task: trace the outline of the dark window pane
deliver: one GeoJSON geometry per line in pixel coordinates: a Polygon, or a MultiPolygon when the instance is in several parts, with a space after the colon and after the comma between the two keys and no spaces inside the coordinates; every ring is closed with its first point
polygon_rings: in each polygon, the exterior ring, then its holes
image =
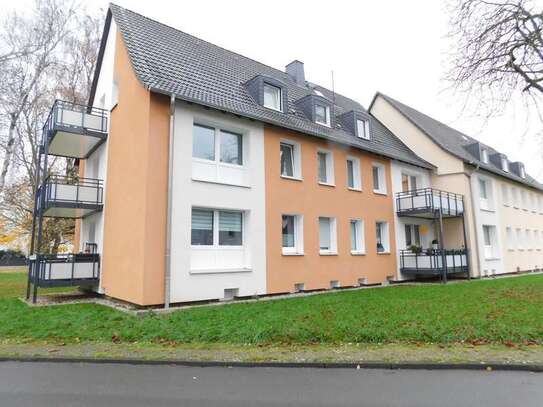
{"type": "Polygon", "coordinates": [[[294,222],[295,224],[294,216],[286,215],[282,215],[282,247],[295,247],[295,233],[294,222]]]}
{"type": "Polygon", "coordinates": [[[374,190],[380,190],[380,185],[379,168],[377,167],[373,167],[373,186],[374,190]]]}
{"type": "Polygon", "coordinates": [[[280,143],[281,165],[281,175],[288,176],[293,176],[293,146],[285,143],[280,143]]]}
{"type": "Polygon", "coordinates": [[[347,160],[347,169],[348,187],[350,188],[354,188],[354,174],[353,161],[349,160],[347,160]]]}
{"type": "Polygon", "coordinates": [[[197,209],[192,209],[191,242],[192,245],[213,245],[213,211],[209,210],[197,209]]]}
{"type": "Polygon", "coordinates": [[[242,246],[242,213],[238,212],[220,211],[219,216],[219,245],[234,246],[242,246]]]}
{"type": "Polygon", "coordinates": [[[320,152],[318,152],[318,176],[319,182],[326,183],[327,181],[327,172],[326,153],[320,152]]]}
{"type": "Polygon", "coordinates": [[[220,158],[221,162],[226,163],[233,164],[242,165],[242,135],[228,132],[221,130],[220,143],[220,158]]]}
{"type": "Polygon", "coordinates": [[[198,158],[209,160],[215,160],[215,138],[214,134],[215,132],[213,128],[211,128],[195,124],[193,127],[193,157],[198,158]]]}

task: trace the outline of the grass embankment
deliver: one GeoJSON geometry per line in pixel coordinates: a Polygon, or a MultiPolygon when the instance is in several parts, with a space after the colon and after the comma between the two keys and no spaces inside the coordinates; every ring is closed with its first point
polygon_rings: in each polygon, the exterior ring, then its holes
{"type": "Polygon", "coordinates": [[[453,343],[457,342],[521,344],[532,343],[543,344],[543,275],[456,284],[424,286],[409,286],[342,292],[280,300],[189,309],[164,315],[148,314],[140,316],[132,316],[100,305],[90,304],[77,304],[47,307],[29,307],[15,298],[24,294],[26,278],[25,273],[1,273],[0,278],[0,338],[20,342],[43,341],[59,341],[67,344],[85,342],[148,343],[286,344],[284,345],[359,343],[453,343]]]}

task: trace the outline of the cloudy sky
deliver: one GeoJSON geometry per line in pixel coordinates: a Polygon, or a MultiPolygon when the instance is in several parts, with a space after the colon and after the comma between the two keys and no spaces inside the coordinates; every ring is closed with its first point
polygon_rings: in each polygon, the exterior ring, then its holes
{"type": "MultiPolygon", "coordinates": [[[[448,29],[448,16],[444,1],[432,0],[372,0],[350,1],[290,0],[256,1],[230,0],[226,1],[116,0],[118,4],[226,48],[280,69],[296,58],[305,63],[306,79],[331,88],[333,70],[336,91],[357,100],[367,107],[376,91],[381,91],[478,139],[507,154],[510,160],[525,161],[529,173],[543,181],[543,169],[540,143],[534,135],[538,129],[532,124],[526,133],[525,109],[519,102],[503,116],[487,122],[462,112],[463,99],[447,91],[447,83],[443,81],[447,66],[447,55],[451,45],[446,36],[448,29]]],[[[107,8],[108,1],[94,0],[85,2],[90,9],[107,8]]],[[[542,6],[543,0],[534,0],[542,6]]]]}

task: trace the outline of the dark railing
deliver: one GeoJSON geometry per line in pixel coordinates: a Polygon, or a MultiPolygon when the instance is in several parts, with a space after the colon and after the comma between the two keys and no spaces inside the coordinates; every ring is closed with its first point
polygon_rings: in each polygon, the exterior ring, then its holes
{"type": "Polygon", "coordinates": [[[31,277],[34,282],[37,274],[37,282],[39,286],[52,286],[75,285],[87,282],[91,283],[95,283],[99,280],[100,274],[100,256],[96,253],[71,253],[69,254],[56,254],[38,255],[30,260],[31,266],[31,277]]]}
{"type": "Polygon", "coordinates": [[[468,268],[467,249],[446,250],[440,249],[427,249],[419,253],[408,250],[400,250],[400,269],[403,273],[412,274],[440,274],[445,270],[447,274],[467,272],[468,268]]]}
{"type": "Polygon", "coordinates": [[[99,133],[107,133],[108,125],[108,114],[107,110],[99,108],[58,100],[56,100],[49,114],[46,122],[44,126],[45,134],[51,135],[52,131],[58,129],[84,129],[99,133]]]}
{"type": "MultiPolygon", "coordinates": [[[[46,193],[43,202],[45,206],[52,206],[66,204],[71,204],[72,206],[83,205],[103,205],[103,181],[98,179],[62,176],[56,175],[50,175],[46,181],[46,193]]],[[[41,194],[41,186],[37,192],[41,194]]]]}
{"type": "Polygon", "coordinates": [[[459,216],[463,214],[464,210],[464,206],[463,195],[431,188],[418,189],[396,193],[397,214],[422,213],[433,213],[438,210],[441,210],[443,215],[448,216],[459,216]]]}

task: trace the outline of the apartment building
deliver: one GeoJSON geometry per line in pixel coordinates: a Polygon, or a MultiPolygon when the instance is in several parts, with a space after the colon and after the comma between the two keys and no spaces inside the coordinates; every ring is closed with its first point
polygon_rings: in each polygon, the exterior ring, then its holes
{"type": "Polygon", "coordinates": [[[521,162],[510,162],[506,155],[382,93],[376,93],[369,110],[414,152],[432,164],[436,170],[431,172],[429,181],[434,188],[442,188],[462,196],[465,204],[465,215],[457,221],[451,220],[444,228],[444,245],[450,248],[459,247],[465,243],[470,259],[471,277],[482,277],[514,272],[540,269],[543,262],[542,251],[543,241],[543,185],[527,174],[521,162]],[[465,238],[463,227],[461,220],[465,220],[465,238]]]}

